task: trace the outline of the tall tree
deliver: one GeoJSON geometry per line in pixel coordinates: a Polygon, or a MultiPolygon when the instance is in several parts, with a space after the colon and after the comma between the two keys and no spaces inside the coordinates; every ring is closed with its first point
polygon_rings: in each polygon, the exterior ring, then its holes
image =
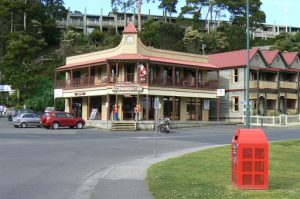
{"type": "Polygon", "coordinates": [[[223,33],[224,34],[229,45],[227,46],[226,51],[230,51],[244,49],[246,48],[246,37],[245,28],[242,27],[238,25],[234,24],[223,23],[218,29],[218,31],[223,33]]]}
{"type": "Polygon", "coordinates": [[[202,14],[203,14],[203,10],[206,9],[208,10],[207,14],[205,18],[207,20],[209,16],[209,14],[211,15],[211,19],[213,18],[213,14],[217,15],[220,11],[221,10],[225,8],[225,6],[223,2],[223,0],[186,0],[186,4],[183,8],[182,6],[180,16],[181,17],[187,14],[192,16],[194,23],[193,25],[195,26],[195,24],[200,24],[200,19],[203,19],[202,14]]]}
{"type": "MultiPolygon", "coordinates": [[[[226,5],[227,9],[231,15],[230,19],[234,25],[235,24],[245,27],[246,25],[246,0],[233,1],[231,0],[223,0],[225,5],[226,5]]],[[[261,6],[262,4],[261,0],[249,0],[250,16],[250,27],[257,27],[261,25],[261,24],[265,22],[266,17],[265,13],[261,10],[261,6]]]]}
{"type": "Polygon", "coordinates": [[[171,24],[171,17],[173,13],[177,13],[176,6],[178,2],[178,0],[158,0],[161,2],[159,6],[159,8],[160,8],[164,10],[169,13],[169,20],[171,24]]]}
{"type": "Polygon", "coordinates": [[[188,52],[195,53],[201,53],[202,47],[203,43],[204,45],[204,40],[205,36],[204,33],[200,32],[197,30],[196,30],[191,26],[189,27],[187,27],[185,31],[183,40],[185,47],[188,52]]]}

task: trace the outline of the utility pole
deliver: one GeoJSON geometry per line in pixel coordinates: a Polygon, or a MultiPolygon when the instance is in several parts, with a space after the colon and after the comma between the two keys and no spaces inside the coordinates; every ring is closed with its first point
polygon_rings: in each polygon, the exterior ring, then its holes
{"type": "Polygon", "coordinates": [[[249,0],[247,0],[246,3],[247,4],[246,9],[246,18],[247,28],[246,32],[247,36],[247,58],[246,75],[246,128],[250,128],[250,111],[249,94],[249,85],[250,81],[249,80],[250,76],[249,61],[249,48],[250,44],[249,39],[249,0]]]}
{"type": "Polygon", "coordinates": [[[141,32],[141,1],[143,0],[138,0],[138,31],[141,32]]]}
{"type": "Polygon", "coordinates": [[[26,32],[27,28],[27,15],[26,11],[27,5],[27,0],[25,0],[25,5],[24,18],[24,32],[26,32]]]}

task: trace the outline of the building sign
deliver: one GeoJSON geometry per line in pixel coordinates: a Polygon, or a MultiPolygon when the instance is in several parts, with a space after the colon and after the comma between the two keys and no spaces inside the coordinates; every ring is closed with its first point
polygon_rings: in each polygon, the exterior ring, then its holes
{"type": "Polygon", "coordinates": [[[59,98],[63,97],[63,90],[61,89],[54,89],[54,98],[59,98]]]}
{"type": "Polygon", "coordinates": [[[115,84],[112,90],[117,94],[137,94],[141,93],[143,89],[139,84],[135,84],[128,82],[120,84],[115,84]]]}
{"type": "Polygon", "coordinates": [[[87,94],[84,92],[75,92],[75,94],[73,95],[78,96],[83,96],[87,94]]]}
{"type": "Polygon", "coordinates": [[[2,91],[7,92],[11,92],[12,91],[11,86],[12,85],[0,85],[0,93],[2,91]]]}
{"type": "Polygon", "coordinates": [[[218,97],[225,96],[225,89],[217,89],[217,95],[218,97]]]}

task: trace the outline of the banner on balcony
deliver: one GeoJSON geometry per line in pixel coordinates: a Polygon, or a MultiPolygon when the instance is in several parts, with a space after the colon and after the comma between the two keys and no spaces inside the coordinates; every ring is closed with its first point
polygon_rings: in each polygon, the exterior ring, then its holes
{"type": "Polygon", "coordinates": [[[124,82],[126,83],[119,84],[115,84],[112,90],[114,92],[117,94],[138,94],[142,92],[143,88],[138,84],[134,84],[129,82],[124,82]]]}
{"type": "Polygon", "coordinates": [[[146,67],[142,64],[139,65],[140,75],[140,81],[145,81],[146,79],[147,72],[146,67]]]}

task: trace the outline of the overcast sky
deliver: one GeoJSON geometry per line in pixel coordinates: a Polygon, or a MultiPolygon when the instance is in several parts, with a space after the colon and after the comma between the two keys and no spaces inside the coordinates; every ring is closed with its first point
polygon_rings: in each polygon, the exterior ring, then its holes
{"type": "MultiPolygon", "coordinates": [[[[267,14],[266,23],[269,24],[286,25],[286,21],[289,26],[293,26],[300,27],[300,0],[261,0],[262,4],[262,10],[267,14]]],[[[64,0],[66,8],[70,7],[72,11],[76,10],[81,11],[83,14],[85,6],[88,14],[100,14],[101,7],[103,10],[103,15],[107,15],[111,8],[110,4],[111,0],[64,0]]],[[[148,14],[150,8],[151,14],[162,15],[162,10],[158,9],[159,0],[156,0],[156,3],[143,4],[142,9],[142,14],[148,14]]],[[[185,4],[185,0],[179,0],[177,7],[178,10],[185,4]]]]}

